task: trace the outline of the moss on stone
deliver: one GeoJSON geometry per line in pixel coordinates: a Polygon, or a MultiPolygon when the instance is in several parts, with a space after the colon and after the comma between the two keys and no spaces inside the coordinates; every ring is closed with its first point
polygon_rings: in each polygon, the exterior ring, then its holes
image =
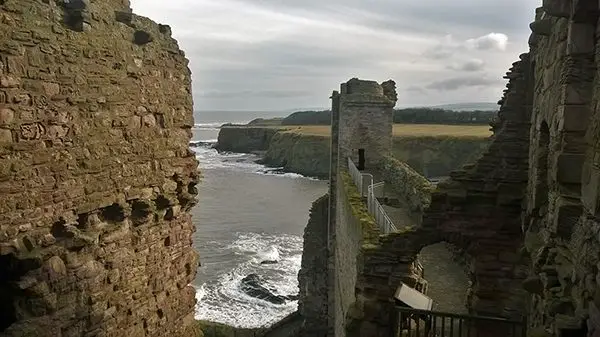
{"type": "Polygon", "coordinates": [[[410,209],[411,212],[418,212],[428,208],[431,202],[431,194],[435,188],[433,184],[423,176],[410,167],[409,165],[391,156],[386,156],[380,168],[383,174],[384,181],[391,186],[398,196],[404,199],[410,209]]]}
{"type": "Polygon", "coordinates": [[[341,176],[344,190],[353,215],[360,223],[363,235],[363,243],[365,244],[378,245],[380,232],[375,220],[373,216],[369,212],[365,203],[347,170],[341,170],[341,176]]]}

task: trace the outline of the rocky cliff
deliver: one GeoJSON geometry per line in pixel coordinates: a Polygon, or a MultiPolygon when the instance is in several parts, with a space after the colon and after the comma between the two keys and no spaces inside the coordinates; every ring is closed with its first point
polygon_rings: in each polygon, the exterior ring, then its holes
{"type": "Polygon", "coordinates": [[[199,258],[192,248],[191,239],[194,229],[188,209],[194,205],[198,178],[197,163],[188,146],[193,122],[190,72],[184,55],[171,35],[170,28],[132,14],[127,0],[83,1],[57,1],[7,0],[0,3],[0,173],[0,336],[193,336],[195,292],[190,285],[196,273],[199,258]]]}
{"type": "MultiPolygon", "coordinates": [[[[265,153],[262,162],[267,165],[277,167],[283,167],[287,171],[320,178],[327,178],[329,173],[330,139],[329,134],[317,134],[295,129],[264,127],[238,126],[234,127],[223,127],[219,133],[217,149],[223,151],[242,152],[246,153],[257,152],[265,153]]],[[[406,162],[419,173],[428,177],[447,176],[450,171],[475,160],[486,148],[489,143],[487,139],[483,137],[405,135],[393,137],[392,153],[399,160],[406,162]]]]}
{"type": "Polygon", "coordinates": [[[325,178],[329,176],[329,145],[330,141],[329,137],[314,135],[305,135],[293,132],[280,131],[273,136],[263,160],[264,164],[276,167],[282,167],[285,171],[298,173],[307,176],[325,178]]]}
{"type": "Polygon", "coordinates": [[[451,171],[461,167],[462,165],[474,162],[485,150],[489,144],[489,140],[480,137],[460,136],[462,137],[439,136],[397,136],[393,138],[392,153],[394,157],[406,163],[419,173],[427,177],[434,177],[447,176],[451,171]]]}
{"type": "Polygon", "coordinates": [[[249,126],[245,127],[229,126],[223,126],[220,130],[216,147],[220,151],[227,151],[245,153],[249,153],[257,151],[266,151],[268,148],[272,138],[278,131],[278,128],[260,127],[253,127],[249,126]]]}

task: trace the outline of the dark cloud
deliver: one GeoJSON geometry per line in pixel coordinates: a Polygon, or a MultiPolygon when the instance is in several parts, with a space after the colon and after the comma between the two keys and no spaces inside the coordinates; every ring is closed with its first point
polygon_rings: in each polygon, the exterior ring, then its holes
{"type": "Polygon", "coordinates": [[[441,91],[449,91],[456,90],[467,87],[472,87],[487,86],[499,83],[501,81],[497,79],[491,79],[475,76],[471,77],[455,77],[433,82],[425,86],[426,89],[429,89],[441,91]]]}
{"type": "Polygon", "coordinates": [[[449,65],[448,69],[460,71],[471,72],[479,71],[484,69],[485,67],[485,63],[483,60],[477,59],[470,59],[472,60],[467,60],[461,63],[449,65]]]}

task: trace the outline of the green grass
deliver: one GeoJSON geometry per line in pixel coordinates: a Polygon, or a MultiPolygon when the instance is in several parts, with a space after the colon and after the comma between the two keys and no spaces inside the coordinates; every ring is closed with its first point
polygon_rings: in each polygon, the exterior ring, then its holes
{"type": "MultiPolygon", "coordinates": [[[[481,125],[449,125],[427,124],[393,124],[393,137],[420,137],[424,136],[445,137],[455,137],[460,138],[465,137],[486,138],[492,135],[489,126],[481,125]]],[[[290,126],[281,128],[287,129],[286,132],[293,132],[307,135],[330,136],[330,126],[312,125],[306,125],[304,126],[290,126]]]]}

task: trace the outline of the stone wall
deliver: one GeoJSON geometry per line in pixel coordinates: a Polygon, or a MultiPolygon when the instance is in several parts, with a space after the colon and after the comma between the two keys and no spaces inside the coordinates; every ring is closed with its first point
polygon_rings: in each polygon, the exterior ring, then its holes
{"type": "Polygon", "coordinates": [[[386,188],[392,191],[399,198],[402,203],[403,208],[407,211],[411,219],[414,219],[414,223],[420,223],[423,213],[429,206],[431,202],[431,194],[434,189],[434,184],[415,171],[408,165],[390,156],[384,158],[380,168],[386,188]]]}
{"type": "Polygon", "coordinates": [[[600,293],[598,285],[600,281],[600,223],[598,219],[598,202],[600,169],[598,165],[600,113],[598,109],[600,98],[597,55],[600,50],[597,39],[598,2],[587,0],[575,1],[545,1],[537,11],[536,19],[530,26],[533,32],[530,38],[531,62],[535,74],[533,112],[531,118],[530,161],[527,207],[523,217],[527,251],[531,259],[531,275],[524,284],[532,296],[530,324],[550,335],[563,335],[584,336],[588,319],[590,334],[600,329],[600,293]]]}
{"type": "Polygon", "coordinates": [[[451,174],[451,178],[438,184],[438,190],[433,193],[431,206],[423,217],[423,227],[438,228],[445,240],[460,248],[466,254],[471,273],[472,289],[469,304],[470,310],[476,313],[519,319],[524,314],[525,298],[520,282],[526,277],[525,263],[518,253],[523,241],[519,219],[527,182],[529,120],[531,115],[532,90],[530,90],[531,78],[528,54],[523,54],[520,61],[516,62],[506,76],[509,80],[505,94],[500,103],[500,109],[497,119],[493,125],[494,135],[488,149],[477,162],[451,174]]]}
{"type": "Polygon", "coordinates": [[[304,322],[303,327],[303,336],[322,336],[327,333],[328,315],[327,292],[327,227],[329,200],[328,194],[314,201],[311,209],[308,223],[304,231],[303,253],[302,257],[301,268],[298,274],[299,290],[298,312],[302,317],[304,322]]]}
{"type": "Polygon", "coordinates": [[[0,336],[192,336],[196,328],[193,324],[195,292],[190,285],[196,273],[198,258],[192,247],[191,239],[194,228],[188,211],[194,205],[198,178],[197,163],[188,146],[193,122],[190,72],[184,55],[170,35],[170,28],[132,14],[128,2],[123,0],[57,2],[53,1],[7,0],[0,3],[0,149],[0,336]]]}

